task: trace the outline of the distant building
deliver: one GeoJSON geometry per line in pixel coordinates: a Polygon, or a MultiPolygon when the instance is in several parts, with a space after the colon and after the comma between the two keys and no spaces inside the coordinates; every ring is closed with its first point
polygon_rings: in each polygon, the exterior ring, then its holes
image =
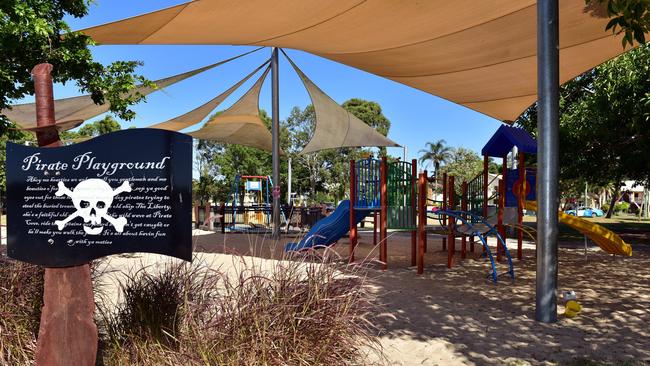
{"type": "Polygon", "coordinates": [[[620,188],[621,194],[620,200],[627,202],[636,207],[630,207],[634,210],[638,210],[642,205],[644,201],[644,197],[646,193],[646,190],[644,186],[636,183],[636,181],[624,181],[624,185],[620,188]]]}

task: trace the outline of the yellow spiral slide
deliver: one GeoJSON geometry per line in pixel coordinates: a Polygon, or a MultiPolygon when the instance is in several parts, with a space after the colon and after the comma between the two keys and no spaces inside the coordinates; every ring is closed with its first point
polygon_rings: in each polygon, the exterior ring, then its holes
{"type": "MultiPolygon", "coordinates": [[[[566,214],[560,211],[559,214],[559,221],[584,234],[593,241],[603,250],[609,253],[614,254],[630,256],[632,255],[632,247],[624,241],[620,236],[606,228],[590,221],[566,214]]],[[[526,201],[526,210],[537,211],[537,204],[533,201],[526,201]]]]}

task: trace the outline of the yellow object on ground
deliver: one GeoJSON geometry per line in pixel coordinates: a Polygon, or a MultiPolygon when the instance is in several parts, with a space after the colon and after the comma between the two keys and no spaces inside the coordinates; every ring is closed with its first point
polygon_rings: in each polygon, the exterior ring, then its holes
{"type": "Polygon", "coordinates": [[[574,300],[571,300],[566,303],[565,307],[565,311],[564,315],[570,318],[572,318],[579,314],[582,308],[581,305],[574,300]]]}
{"type": "MultiPolygon", "coordinates": [[[[597,244],[600,248],[609,253],[630,256],[632,255],[632,247],[624,241],[622,239],[619,235],[602,226],[584,219],[569,215],[559,211],[559,221],[567,225],[584,234],[597,244]]],[[[528,210],[537,211],[537,206],[535,201],[526,201],[526,209],[528,210]]]]}

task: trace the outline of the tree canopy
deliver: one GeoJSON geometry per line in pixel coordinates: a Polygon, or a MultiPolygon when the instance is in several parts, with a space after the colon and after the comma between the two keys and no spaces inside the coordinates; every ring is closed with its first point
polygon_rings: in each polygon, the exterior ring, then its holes
{"type": "MultiPolygon", "coordinates": [[[[125,119],[132,119],[136,114],[128,107],[144,98],[140,93],[129,93],[135,85],[142,83],[150,85],[150,82],[134,73],[135,68],[142,63],[135,61],[117,61],[105,66],[94,60],[89,48],[94,42],[88,37],[79,33],[71,33],[68,25],[63,18],[68,16],[79,18],[87,15],[89,0],[3,0],[0,4],[0,78],[0,110],[10,106],[11,101],[33,94],[34,90],[30,74],[33,67],[39,63],[48,62],[54,66],[52,74],[54,83],[75,82],[82,93],[89,93],[95,103],[110,103],[110,110],[119,117],[125,119]]],[[[8,125],[5,116],[0,116],[0,120],[6,129],[8,125]]]]}
{"type": "MultiPolygon", "coordinates": [[[[647,158],[650,152],[650,48],[645,45],[628,52],[589,71],[561,87],[560,112],[560,186],[570,187],[576,185],[574,180],[587,181],[590,185],[619,187],[624,178],[646,184],[650,183],[650,162],[647,158]]],[[[537,106],[533,105],[515,122],[536,135],[537,121],[537,106]]]]}
{"type": "Polygon", "coordinates": [[[428,142],[425,144],[426,148],[419,151],[420,154],[422,154],[419,159],[420,164],[426,165],[427,167],[429,163],[433,164],[435,173],[437,175],[440,169],[440,165],[447,162],[450,158],[453,151],[451,147],[446,146],[446,142],[444,139],[440,139],[434,142],[428,142]]]}

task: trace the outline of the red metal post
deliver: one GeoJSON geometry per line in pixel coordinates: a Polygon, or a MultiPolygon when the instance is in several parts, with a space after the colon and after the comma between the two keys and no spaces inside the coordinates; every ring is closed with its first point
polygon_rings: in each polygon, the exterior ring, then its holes
{"type": "MultiPolygon", "coordinates": [[[[98,338],[98,331],[93,319],[95,306],[89,264],[63,268],[45,268],[43,303],[35,359],[37,365],[50,366],[85,365],[94,365],[96,361],[98,338]]],[[[34,80],[37,124],[40,128],[37,132],[37,139],[40,147],[53,147],[62,146],[55,126],[55,116],[51,73],[53,66],[44,62],[34,67],[32,74],[34,80]]]]}
{"type": "MultiPolygon", "coordinates": [[[[411,181],[411,213],[412,222],[416,222],[417,208],[416,190],[417,178],[417,160],[412,158],[411,181]]],[[[417,229],[411,230],[411,266],[416,266],[417,229]]]]}
{"type": "Polygon", "coordinates": [[[482,186],[483,192],[483,217],[487,219],[488,213],[488,188],[489,181],[488,183],[489,175],[488,176],[489,168],[489,157],[486,155],[484,155],[483,166],[483,188],[482,186]]]}
{"type": "Polygon", "coordinates": [[[426,180],[426,171],[420,174],[418,181],[418,223],[419,241],[417,263],[417,274],[423,274],[424,259],[426,239],[427,203],[426,180]]]}
{"type": "Polygon", "coordinates": [[[382,263],[382,269],[387,269],[387,157],[383,156],[381,161],[380,170],[380,245],[380,260],[382,263]]]}
{"type": "MultiPolygon", "coordinates": [[[[442,209],[445,210],[447,209],[448,184],[447,173],[443,173],[442,180],[443,178],[442,189],[442,209]]],[[[447,240],[446,238],[442,238],[442,250],[445,251],[447,250],[447,240]]],[[[443,215],[442,221],[442,225],[446,227],[447,225],[447,216],[443,215]]],[[[436,171],[436,175],[437,177],[437,173],[436,171]]]]}
{"type": "Polygon", "coordinates": [[[423,238],[423,250],[426,254],[428,245],[427,242],[426,227],[428,224],[428,214],[427,210],[428,200],[428,173],[425,169],[423,172],[424,176],[423,197],[423,215],[424,226],[425,232],[423,238]]]}
{"type": "Polygon", "coordinates": [[[349,221],[349,226],[350,230],[349,237],[350,242],[349,249],[349,261],[351,264],[355,260],[354,256],[354,252],[357,244],[357,230],[355,217],[354,206],[356,199],[357,192],[356,191],[356,177],[355,160],[350,160],[350,198],[349,221]]]}
{"type": "Polygon", "coordinates": [[[373,245],[375,246],[379,243],[377,243],[378,223],[378,218],[377,211],[375,210],[373,210],[373,245]]]}
{"type": "Polygon", "coordinates": [[[519,160],[518,168],[519,174],[520,186],[518,198],[518,225],[519,225],[517,241],[517,257],[520,261],[523,257],[523,210],[525,206],[527,181],[526,177],[525,162],[525,157],[523,152],[519,152],[518,156],[519,160]]]}
{"type": "MultiPolygon", "coordinates": [[[[455,244],[454,223],[455,219],[451,217],[447,221],[448,227],[448,260],[447,267],[452,268],[454,260],[455,252],[455,244]]],[[[455,181],[455,177],[450,175],[448,183],[448,203],[449,210],[453,210],[454,206],[454,199],[455,191],[454,187],[455,181]]]]}
{"type": "Polygon", "coordinates": [[[473,253],[475,252],[475,241],[474,235],[470,235],[469,238],[470,248],[470,252],[473,253]]]}
{"type": "MultiPolygon", "coordinates": [[[[461,209],[463,211],[467,211],[468,207],[468,198],[467,196],[468,194],[467,189],[468,191],[467,182],[463,180],[462,186],[461,209]]],[[[464,259],[466,258],[467,250],[466,246],[467,244],[467,235],[462,234],[461,239],[461,258],[464,259]]],[[[466,214],[464,219],[468,220],[469,218],[466,214]]]]}

